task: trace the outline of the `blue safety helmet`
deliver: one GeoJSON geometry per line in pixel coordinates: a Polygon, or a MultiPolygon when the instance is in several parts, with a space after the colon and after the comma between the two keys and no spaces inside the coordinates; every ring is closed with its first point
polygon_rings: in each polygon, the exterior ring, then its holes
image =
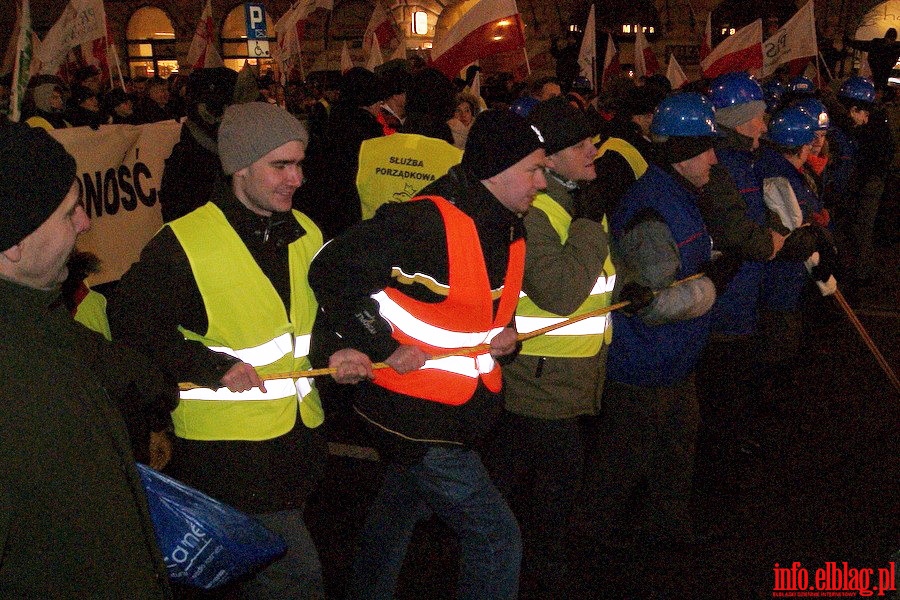
{"type": "Polygon", "coordinates": [[[652,120],[650,130],[652,134],[663,136],[692,137],[711,137],[720,135],[715,122],[715,110],[711,102],[703,95],[693,92],[672,95],[667,97],[658,105],[652,120]]]}
{"type": "Polygon", "coordinates": [[[769,123],[768,128],[767,139],[781,146],[789,148],[796,148],[812,142],[815,136],[815,132],[818,127],[818,122],[810,113],[799,107],[793,106],[778,112],[769,123]]]}
{"type": "Polygon", "coordinates": [[[732,72],[720,76],[713,80],[710,86],[710,96],[713,106],[717,109],[764,100],[763,90],[757,81],[748,72],[732,72]]]}
{"type": "Polygon", "coordinates": [[[788,87],[789,90],[796,95],[813,95],[816,90],[816,85],[810,78],[803,76],[797,76],[789,82],[788,87]]]}
{"type": "Polygon", "coordinates": [[[799,100],[794,106],[798,107],[810,114],[817,122],[817,130],[823,131],[828,129],[830,125],[830,120],[825,105],[817,99],[809,97],[799,100]]]}
{"type": "Polygon", "coordinates": [[[531,111],[539,104],[539,100],[530,95],[518,98],[511,106],[511,110],[523,118],[527,118],[531,111]]]}
{"type": "Polygon", "coordinates": [[[850,76],[841,87],[838,93],[839,97],[871,104],[875,102],[875,88],[873,83],[870,79],[860,76],[850,76]]]}
{"type": "Polygon", "coordinates": [[[783,96],[786,90],[783,84],[775,78],[761,85],[763,91],[764,99],[766,103],[766,108],[767,112],[771,113],[777,110],[780,105],[783,96]]]}

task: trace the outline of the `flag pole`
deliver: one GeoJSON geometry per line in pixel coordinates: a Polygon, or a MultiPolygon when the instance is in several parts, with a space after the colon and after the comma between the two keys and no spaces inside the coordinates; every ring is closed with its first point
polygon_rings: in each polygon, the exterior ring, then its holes
{"type": "Polygon", "coordinates": [[[113,54],[121,85],[123,92],[127,92],[126,86],[124,80],[117,51],[117,48],[115,44],[110,44],[113,50],[113,54]]]}
{"type": "Polygon", "coordinates": [[[829,80],[833,80],[834,78],[825,60],[820,51],[817,54],[817,72],[819,68],[819,60],[821,60],[822,64],[825,68],[826,72],[829,76],[829,80]]]}
{"type": "Polygon", "coordinates": [[[528,75],[531,75],[531,71],[530,64],[527,52],[527,47],[526,49],[523,45],[523,52],[525,59],[527,71],[528,75]]]}

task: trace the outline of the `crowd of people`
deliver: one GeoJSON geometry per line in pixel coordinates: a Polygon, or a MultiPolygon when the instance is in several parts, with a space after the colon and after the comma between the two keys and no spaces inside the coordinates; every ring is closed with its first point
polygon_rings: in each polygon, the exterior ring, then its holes
{"type": "MultiPolygon", "coordinates": [[[[755,417],[789,389],[803,340],[804,320],[837,285],[866,286],[877,274],[872,231],[896,148],[884,108],[892,93],[857,75],[821,88],[805,77],[759,83],[747,73],[732,73],[673,91],[665,78],[620,79],[598,98],[585,82],[538,78],[519,88],[500,77],[473,94],[474,69],[455,82],[422,64],[399,62],[377,73],[354,67],[331,86],[279,85],[269,78],[247,81],[229,68],[200,69],[175,84],[149,79],[144,90],[98,92],[98,74],[85,69],[68,91],[56,79],[34,81],[23,122],[0,125],[0,293],[3,297],[0,367],[9,375],[0,379],[0,597],[192,597],[192,590],[169,588],[133,457],[259,519],[288,542],[288,554],[222,594],[256,598],[325,598],[322,567],[302,510],[325,472],[328,409],[350,404],[386,465],[384,480],[367,516],[345,587],[347,599],[391,599],[415,524],[434,514],[459,538],[459,598],[567,598],[567,532],[583,477],[586,438],[602,449],[598,488],[587,495],[597,550],[639,556],[658,573],[686,569],[698,540],[689,504],[698,443],[725,455],[758,451],[755,417]],[[77,237],[90,226],[78,196],[73,158],[45,130],[68,126],[150,122],[182,118],[181,138],[166,161],[159,195],[165,224],[105,299],[82,283],[89,269],[71,260],[77,237]],[[290,375],[327,365],[331,381],[290,375]]],[[[674,578],[650,579],[655,597],[693,598],[674,578]]]]}

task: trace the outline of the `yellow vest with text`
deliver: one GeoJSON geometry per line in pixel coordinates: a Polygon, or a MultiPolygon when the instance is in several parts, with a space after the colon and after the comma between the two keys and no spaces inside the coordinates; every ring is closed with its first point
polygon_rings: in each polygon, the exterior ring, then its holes
{"type": "MultiPolygon", "coordinates": [[[[254,366],[261,376],[310,369],[311,365],[308,357],[311,331],[317,308],[315,297],[307,282],[308,268],[315,254],[322,246],[322,235],[311,219],[296,211],[292,213],[307,233],[288,246],[291,281],[289,314],[279,295],[216,204],[207,204],[169,224],[187,255],[207,313],[208,328],[205,334],[179,328],[186,339],[199,341],[212,350],[234,356],[254,366]]],[[[324,417],[318,393],[311,379],[280,378],[265,382],[266,392],[258,388],[239,393],[230,392],[227,388],[199,388],[181,392],[181,401],[172,415],[176,436],[194,440],[266,440],[285,434],[295,426],[298,409],[304,424],[311,429],[321,424],[324,417]]]]}
{"type": "MultiPolygon", "coordinates": [[[[607,314],[585,319],[523,342],[521,353],[526,355],[567,358],[589,357],[598,354],[604,343],[610,344],[612,337],[611,315],[607,314]]],[[[615,270],[611,258],[607,255],[602,270],[589,295],[581,305],[570,315],[559,315],[539,308],[523,291],[520,295],[516,316],[516,326],[519,333],[528,333],[592,311],[610,306],[615,279],[615,270]]],[[[559,234],[561,245],[566,243],[572,216],[558,203],[546,194],[542,193],[537,195],[531,209],[544,211],[553,228],[559,234]]],[[[607,222],[605,216],[601,225],[608,234],[607,222]]]]}
{"type": "Polygon", "coordinates": [[[609,150],[617,152],[629,163],[635,175],[635,179],[640,178],[646,171],[648,167],[647,161],[633,145],[623,139],[614,137],[610,137],[600,146],[594,160],[604,155],[609,150]]]}
{"type": "Polygon", "coordinates": [[[443,140],[415,134],[398,133],[365,140],[360,148],[359,165],[356,182],[361,204],[363,219],[370,219],[381,205],[390,202],[405,202],[415,197],[422,188],[447,173],[449,169],[461,161],[462,151],[443,140]]]}

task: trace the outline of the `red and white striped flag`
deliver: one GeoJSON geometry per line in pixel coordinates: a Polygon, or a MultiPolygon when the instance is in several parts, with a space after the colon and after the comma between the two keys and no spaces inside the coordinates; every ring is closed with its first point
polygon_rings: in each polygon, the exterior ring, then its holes
{"type": "Polygon", "coordinates": [[[707,15],[704,36],[700,44],[699,55],[702,62],[712,51],[712,25],[711,18],[712,10],[707,15]]]}
{"type": "Polygon", "coordinates": [[[305,33],[305,25],[309,15],[319,8],[333,10],[333,0],[301,0],[295,7],[289,10],[275,23],[276,43],[273,49],[273,57],[277,62],[282,73],[286,76],[294,66],[300,64],[301,54],[301,48],[305,33]]]}
{"type": "Polygon", "coordinates": [[[401,37],[400,30],[392,14],[386,9],[381,1],[376,1],[374,9],[363,38],[363,46],[368,49],[372,47],[374,38],[376,38],[381,49],[387,49],[391,48],[392,44],[401,37]]]}
{"type": "Polygon", "coordinates": [[[604,58],[603,75],[602,73],[601,88],[610,80],[613,75],[617,75],[621,73],[621,67],[619,59],[618,51],[615,46],[611,34],[607,34],[607,43],[604,58]]]}
{"type": "Polygon", "coordinates": [[[642,31],[638,30],[635,35],[634,56],[634,63],[635,77],[648,76],[652,75],[660,71],[659,63],[651,47],[648,43],[642,31]]]}
{"type": "Polygon", "coordinates": [[[763,68],[762,37],[762,20],[758,19],[752,23],[736,31],[736,33],[724,39],[720,44],[716,46],[708,57],[700,62],[704,77],[711,79],[726,73],[741,71],[750,71],[752,75],[757,73],[763,68]]]}
{"type": "Polygon", "coordinates": [[[194,69],[222,67],[224,64],[215,46],[214,39],[214,23],[212,17],[211,0],[207,0],[205,7],[198,22],[197,26],[187,57],[187,63],[194,69]]]}
{"type": "Polygon", "coordinates": [[[435,38],[432,51],[433,65],[450,78],[456,77],[465,66],[477,60],[501,52],[524,49],[525,45],[523,24],[515,0],[480,0],[452,26],[444,32],[440,32],[435,38]]]}

